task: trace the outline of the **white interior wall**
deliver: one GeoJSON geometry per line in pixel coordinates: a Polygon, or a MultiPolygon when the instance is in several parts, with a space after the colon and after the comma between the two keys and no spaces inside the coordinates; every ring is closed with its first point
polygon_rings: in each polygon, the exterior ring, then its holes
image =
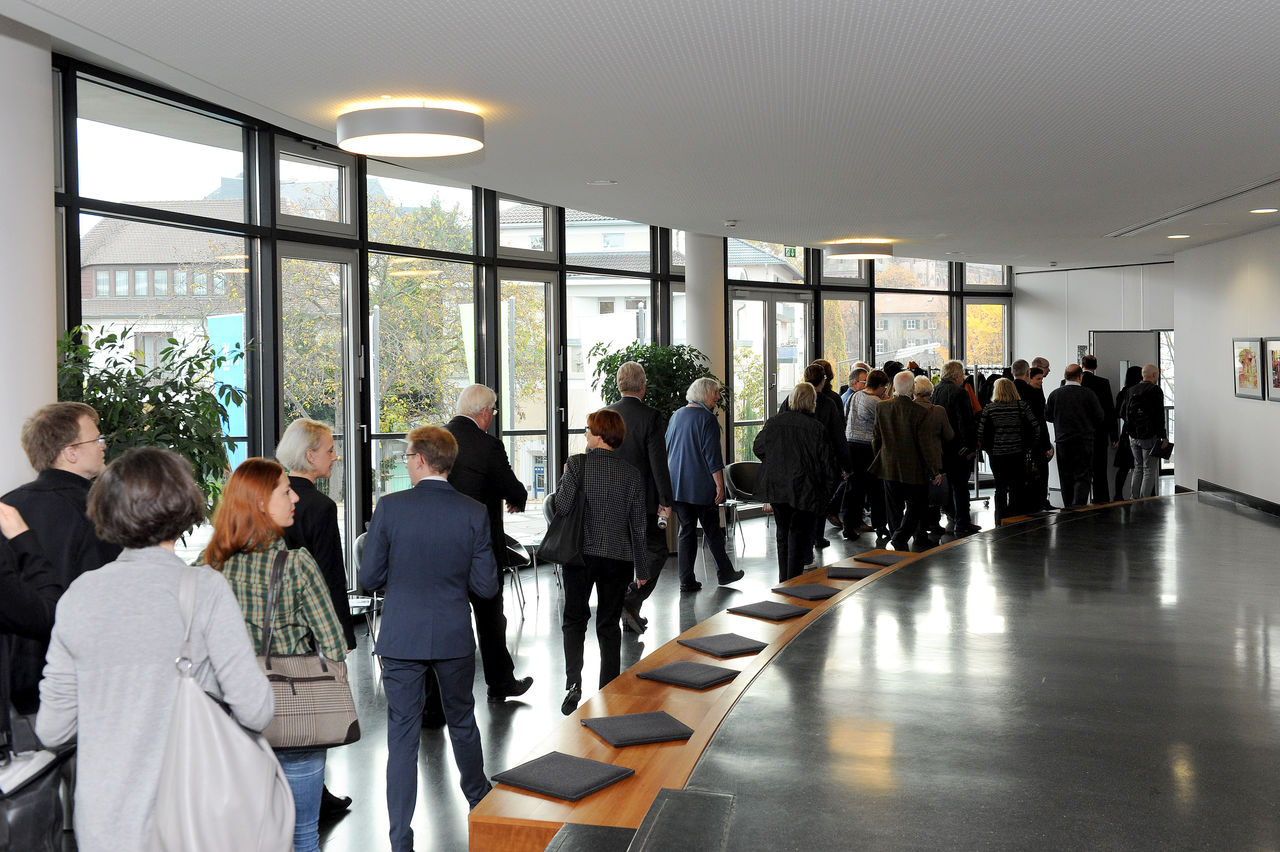
{"type": "Polygon", "coordinates": [[[1166,329],[1174,327],[1174,264],[1148,265],[1075,270],[1015,271],[1013,357],[1028,359],[1042,355],[1050,360],[1054,387],[1067,363],[1075,362],[1077,345],[1088,345],[1089,331],[1166,329]]]}
{"type": "Polygon", "coordinates": [[[1275,449],[1280,431],[1280,403],[1234,397],[1232,337],[1280,336],[1280,227],[1176,254],[1175,308],[1176,312],[1175,336],[1178,370],[1178,439],[1176,451],[1176,480],[1179,485],[1194,488],[1199,479],[1280,504],[1280,458],[1275,449]]]}
{"type": "Polygon", "coordinates": [[[0,278],[0,362],[3,367],[3,406],[0,410],[0,494],[31,478],[33,474],[18,441],[22,422],[36,407],[56,400],[56,340],[58,335],[55,218],[53,198],[54,152],[51,53],[47,37],[0,17],[0,105],[6,118],[0,138],[0,161],[10,165],[0,171],[0,258],[4,258],[4,274],[0,278]]]}

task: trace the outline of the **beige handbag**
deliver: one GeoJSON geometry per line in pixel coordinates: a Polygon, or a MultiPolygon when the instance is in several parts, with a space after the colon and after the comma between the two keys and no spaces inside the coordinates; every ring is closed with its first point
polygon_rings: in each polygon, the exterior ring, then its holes
{"type": "Polygon", "coordinates": [[[292,847],[295,818],[295,807],[290,787],[277,758],[262,736],[244,729],[197,684],[193,676],[190,641],[198,569],[188,568],[181,581],[179,599],[185,630],[182,652],[175,662],[180,676],[158,787],[150,849],[156,852],[275,852],[292,847]]]}
{"type": "Polygon", "coordinates": [[[276,749],[329,747],[353,743],[361,737],[355,704],[349,686],[345,662],[326,659],[318,650],[310,654],[280,655],[271,653],[271,636],[275,601],[280,592],[283,571],[289,552],[283,549],[276,555],[271,574],[266,602],[266,621],[263,627],[261,647],[263,652],[258,661],[272,686],[275,698],[275,715],[263,734],[269,743],[276,749]]]}

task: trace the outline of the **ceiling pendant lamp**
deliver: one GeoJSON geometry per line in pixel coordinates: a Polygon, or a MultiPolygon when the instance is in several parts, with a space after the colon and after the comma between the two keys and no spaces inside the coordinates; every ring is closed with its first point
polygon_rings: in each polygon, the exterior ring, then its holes
{"type": "Polygon", "coordinates": [[[388,107],[356,110],[339,116],[337,122],[338,147],[348,152],[370,156],[393,157],[436,157],[460,155],[476,151],[484,147],[484,124],[481,115],[454,109],[435,107],[388,107]]]}
{"type": "Polygon", "coordinates": [[[838,242],[824,247],[825,256],[829,258],[852,259],[884,259],[894,257],[893,244],[890,240],[877,238],[865,238],[838,242]]]}

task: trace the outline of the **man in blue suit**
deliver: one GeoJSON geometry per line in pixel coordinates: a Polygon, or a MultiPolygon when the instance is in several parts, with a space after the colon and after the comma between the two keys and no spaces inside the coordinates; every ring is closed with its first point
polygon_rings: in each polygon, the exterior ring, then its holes
{"type": "Polygon", "coordinates": [[[384,496],[378,502],[366,537],[359,579],[364,589],[387,589],[375,652],[382,657],[384,686],[388,705],[387,797],[392,850],[403,852],[413,849],[411,822],[417,794],[417,762],[427,681],[435,673],[464,794],[473,808],[491,788],[484,772],[480,738],[474,715],[475,640],[472,631],[468,594],[491,599],[501,590],[485,506],[455,490],[446,480],[457,456],[457,442],[447,429],[423,426],[409,432],[405,459],[413,489],[384,496]]]}

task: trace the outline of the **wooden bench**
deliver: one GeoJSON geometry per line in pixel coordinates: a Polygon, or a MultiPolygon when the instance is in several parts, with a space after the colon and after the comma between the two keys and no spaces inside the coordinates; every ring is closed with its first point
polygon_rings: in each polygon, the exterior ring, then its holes
{"type": "MultiPolygon", "coordinates": [[[[721,611],[676,637],[689,638],[730,632],[769,643],[760,653],[720,661],[672,640],[637,662],[579,707],[527,756],[528,760],[554,751],[633,768],[636,774],[575,803],[540,795],[498,784],[469,815],[469,848],[478,852],[541,852],[564,823],[638,828],[658,792],[664,788],[683,788],[698,759],[722,720],[759,673],[807,624],[860,588],[924,554],[904,553],[905,560],[860,581],[827,579],[825,568],[816,568],[784,585],[822,582],[841,590],[833,598],[811,602],[770,592],[768,598],[809,608],[811,613],[778,623],[721,611]],[[582,718],[664,710],[694,730],[689,741],[613,748],[579,723],[582,718]],[[743,672],[730,683],[701,692],[637,678],[637,674],[679,660],[706,662],[743,672]]],[[[852,557],[833,564],[856,565],[852,557]]]]}

